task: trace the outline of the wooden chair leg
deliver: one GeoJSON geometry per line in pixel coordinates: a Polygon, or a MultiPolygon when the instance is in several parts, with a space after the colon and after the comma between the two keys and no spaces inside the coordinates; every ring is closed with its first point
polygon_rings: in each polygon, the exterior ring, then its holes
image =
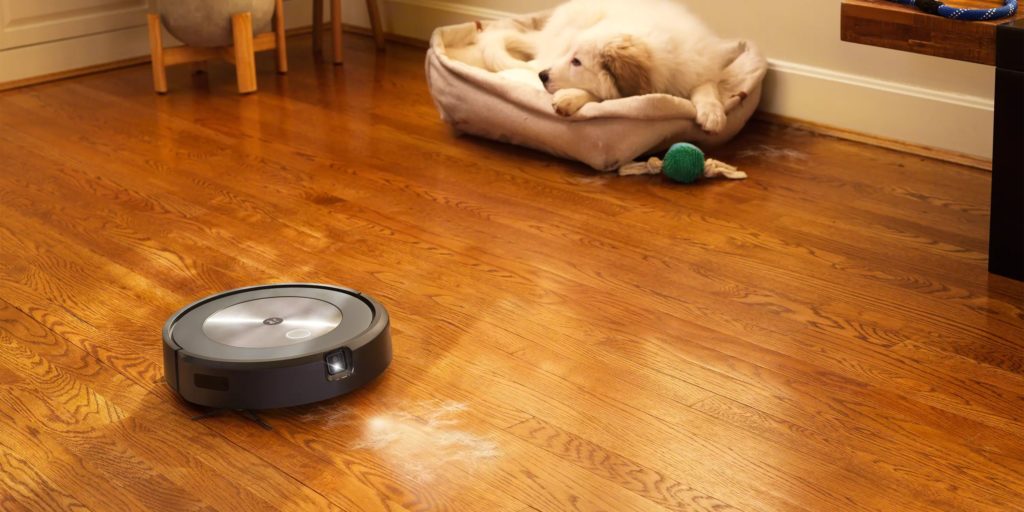
{"type": "Polygon", "coordinates": [[[315,54],[320,54],[322,50],[323,24],[324,5],[322,0],[313,0],[313,50],[315,54]]]}
{"type": "Polygon", "coordinates": [[[377,0],[366,0],[372,30],[376,45],[379,50],[383,50],[385,47],[385,42],[379,7],[377,0]]]}
{"type": "Polygon", "coordinates": [[[232,15],[233,50],[239,94],[244,94],[255,92],[257,87],[252,27],[252,15],[248,11],[232,15]]]}
{"type": "Polygon", "coordinates": [[[285,24],[282,0],[276,0],[274,20],[274,25],[276,45],[277,71],[282,74],[287,73],[288,69],[287,57],[286,40],[285,24]]]}
{"type": "Polygon", "coordinates": [[[331,19],[332,41],[332,48],[333,62],[336,64],[342,64],[343,62],[341,7],[341,0],[331,0],[331,19]]]}
{"type": "Polygon", "coordinates": [[[162,94],[167,92],[166,70],[165,68],[162,41],[160,15],[151,12],[147,17],[148,30],[151,54],[151,62],[155,93],[162,94]]]}

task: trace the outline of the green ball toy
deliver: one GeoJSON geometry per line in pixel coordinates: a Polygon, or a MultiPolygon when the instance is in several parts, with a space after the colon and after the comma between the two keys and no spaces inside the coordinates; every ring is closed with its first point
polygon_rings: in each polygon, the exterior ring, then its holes
{"type": "Polygon", "coordinates": [[[702,150],[690,143],[675,143],[670,147],[663,160],[656,157],[651,157],[646,161],[629,163],[621,166],[618,171],[621,176],[655,174],[661,173],[673,181],[688,184],[693,183],[703,177],[710,178],[721,177],[729,179],[745,179],[747,175],[733,166],[714,159],[706,159],[702,150]]]}
{"type": "Polygon", "coordinates": [[[705,163],[705,155],[698,147],[689,143],[674,143],[663,158],[662,169],[663,174],[674,181],[689,184],[695,182],[704,175],[705,163]]]}

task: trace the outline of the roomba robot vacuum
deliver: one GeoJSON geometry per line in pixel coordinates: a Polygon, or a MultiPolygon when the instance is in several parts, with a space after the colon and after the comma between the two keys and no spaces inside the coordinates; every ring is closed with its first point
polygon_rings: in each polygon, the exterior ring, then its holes
{"type": "Polygon", "coordinates": [[[320,284],[276,284],[236,289],[202,299],[182,309],[169,319],[163,329],[164,360],[166,380],[169,386],[188,402],[213,408],[247,410],[267,409],[300,405],[327,399],[350,392],[368,383],[386,369],[392,357],[388,315],[384,307],[374,299],[355,290],[320,284]]]}

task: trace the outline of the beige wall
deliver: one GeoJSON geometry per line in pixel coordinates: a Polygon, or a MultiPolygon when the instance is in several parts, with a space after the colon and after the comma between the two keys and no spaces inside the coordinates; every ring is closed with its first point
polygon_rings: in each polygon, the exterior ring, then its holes
{"type": "Polygon", "coordinates": [[[839,29],[840,5],[839,0],[777,0],[758,2],[741,2],[743,11],[737,12],[721,8],[725,2],[718,0],[688,0],[686,4],[723,35],[734,37],[747,37],[756,40],[771,58],[891,82],[991,99],[994,73],[989,67],[856,44],[841,42],[839,29]]]}

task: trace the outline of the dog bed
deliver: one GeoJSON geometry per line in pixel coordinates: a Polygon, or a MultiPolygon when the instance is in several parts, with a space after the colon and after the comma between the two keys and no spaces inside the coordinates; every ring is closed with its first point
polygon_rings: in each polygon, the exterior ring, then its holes
{"type": "Polygon", "coordinates": [[[721,86],[723,103],[727,116],[727,124],[721,132],[712,135],[704,132],[696,122],[696,109],[689,100],[664,94],[650,94],[587,104],[572,117],[562,117],[552,110],[550,94],[527,84],[456,60],[447,55],[446,48],[456,48],[475,41],[477,32],[492,23],[513,23],[529,29],[539,29],[550,14],[546,11],[497,22],[479,22],[440,27],[433,32],[425,64],[429,89],[443,120],[457,131],[540,150],[557,156],[580,161],[598,170],[607,171],[617,170],[642,155],[668,148],[672,143],[684,141],[707,147],[723,143],[738,133],[756,109],[761,95],[761,85],[767,69],[767,62],[753,43],[747,42],[745,52],[727,67],[721,86]]]}

